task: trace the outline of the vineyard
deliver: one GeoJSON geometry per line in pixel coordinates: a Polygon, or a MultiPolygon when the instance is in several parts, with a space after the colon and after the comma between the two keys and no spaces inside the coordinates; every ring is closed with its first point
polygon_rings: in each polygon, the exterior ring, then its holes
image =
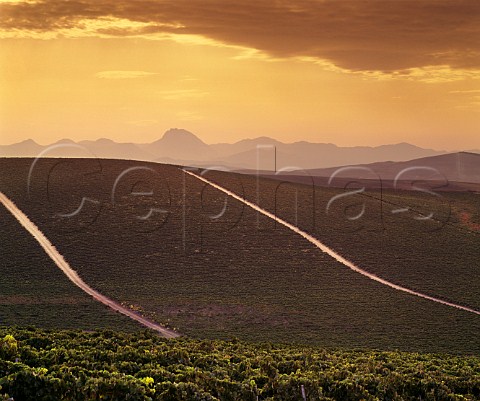
{"type": "Polygon", "coordinates": [[[18,223],[13,216],[4,209],[0,209],[0,218],[2,222],[2,252],[0,290],[0,325],[11,324],[22,326],[34,324],[40,326],[54,328],[75,328],[80,327],[87,330],[102,328],[119,329],[126,331],[135,330],[141,327],[122,315],[111,312],[73,285],[55,265],[26,231],[18,228],[18,223]]]}
{"type": "MultiPolygon", "coordinates": [[[[40,228],[86,283],[109,297],[161,324],[177,329],[182,334],[193,338],[226,339],[234,336],[247,341],[266,341],[334,347],[471,354],[480,354],[480,320],[478,316],[395,291],[349,270],[294,233],[194,178],[186,175],[176,166],[118,160],[42,159],[31,169],[32,159],[0,159],[0,187],[40,228]]],[[[447,300],[476,308],[480,306],[478,261],[480,256],[479,235],[454,214],[446,224],[450,202],[461,212],[469,211],[472,225],[478,218],[478,209],[472,194],[445,195],[441,201],[424,194],[404,192],[382,194],[386,202],[380,204],[377,191],[334,202],[326,215],[329,200],[345,191],[337,188],[315,188],[299,184],[281,184],[277,181],[230,173],[210,172],[207,177],[301,227],[367,270],[401,285],[447,300]],[[433,207],[437,220],[429,221],[414,220],[415,212],[392,214],[389,209],[398,208],[410,205],[424,213],[433,207]],[[364,200],[366,204],[366,214],[359,220],[346,220],[344,211],[356,215],[364,200]]],[[[0,297],[0,324],[30,324],[46,328],[78,328],[113,327],[125,330],[137,330],[135,324],[91,302],[68,283],[16,222],[8,220],[2,229],[12,251],[8,260],[1,260],[9,279],[0,283],[8,297],[0,297]],[[80,307],[64,305],[61,301],[71,296],[80,307]]]]}
{"type": "Polygon", "coordinates": [[[30,329],[0,329],[0,394],[12,396],[16,401],[85,400],[290,400],[473,400],[480,398],[480,359],[476,357],[459,357],[446,355],[353,350],[349,351],[262,343],[254,345],[236,340],[220,341],[179,339],[175,340],[163,340],[148,332],[127,335],[108,331],[87,333],[75,331],[46,331],[30,329]]]}
{"type": "Polygon", "coordinates": [[[296,221],[301,228],[317,237],[331,247],[371,272],[397,283],[420,290],[428,294],[450,299],[475,308],[480,308],[480,272],[477,261],[480,256],[480,230],[475,229],[475,223],[479,223],[480,197],[474,194],[439,192],[438,196],[419,192],[386,190],[381,193],[376,189],[368,190],[361,194],[337,199],[329,204],[334,197],[359,188],[362,184],[343,190],[264,179],[258,182],[255,176],[242,175],[212,171],[205,177],[235,192],[242,191],[243,196],[288,221],[296,221]],[[470,226],[463,223],[460,218],[465,212],[471,217],[470,226]],[[421,218],[432,214],[431,220],[421,218]]]}

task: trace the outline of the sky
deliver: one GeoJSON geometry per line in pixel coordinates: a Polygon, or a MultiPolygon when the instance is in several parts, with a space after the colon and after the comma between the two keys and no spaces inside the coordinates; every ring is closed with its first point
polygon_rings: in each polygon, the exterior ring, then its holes
{"type": "Polygon", "coordinates": [[[280,0],[120,0],[24,1],[0,0],[0,144],[14,143],[30,138],[44,145],[65,138],[79,140],[105,137],[121,142],[147,143],[159,139],[168,128],[184,128],[194,133],[207,143],[230,142],[261,136],[269,136],[285,142],[305,141],[334,143],[340,146],[377,145],[405,142],[440,150],[480,149],[480,2],[476,0],[306,0],[302,1],[280,0]]]}

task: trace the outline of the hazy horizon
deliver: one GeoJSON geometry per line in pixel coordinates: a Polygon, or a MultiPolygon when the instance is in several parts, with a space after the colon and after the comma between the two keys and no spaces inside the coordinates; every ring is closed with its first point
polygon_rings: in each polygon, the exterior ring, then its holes
{"type": "Polygon", "coordinates": [[[51,143],[66,137],[76,141],[105,137],[118,142],[150,143],[170,127],[184,127],[208,143],[232,143],[248,137],[269,136],[288,143],[300,140],[348,146],[374,146],[406,142],[422,147],[451,151],[480,148],[479,122],[480,112],[480,50],[477,38],[480,31],[480,3],[471,0],[438,2],[431,0],[421,2],[405,1],[307,1],[301,4],[289,1],[230,2],[211,0],[199,4],[186,1],[95,1],[71,2],[2,0],[0,4],[0,80],[3,93],[0,102],[0,143],[11,144],[30,138],[39,143],[51,143]]]}
{"type": "Polygon", "coordinates": [[[441,152],[459,152],[473,150],[478,150],[476,149],[466,149],[460,148],[444,149],[433,146],[427,146],[423,147],[415,143],[403,141],[387,143],[382,143],[374,145],[364,144],[353,144],[343,146],[333,142],[321,142],[321,136],[318,140],[308,141],[302,138],[296,138],[289,140],[281,140],[272,135],[252,136],[246,136],[242,138],[233,140],[226,140],[218,142],[208,142],[191,130],[183,128],[169,128],[157,134],[159,135],[150,142],[137,141],[133,138],[124,140],[116,140],[110,137],[84,138],[72,139],[67,135],[56,140],[50,141],[39,141],[32,137],[28,137],[22,138],[14,142],[6,143],[0,143],[0,146],[8,146],[13,145],[30,140],[41,146],[48,146],[63,141],[73,141],[77,143],[85,141],[91,141],[110,140],[119,144],[123,143],[144,144],[149,144],[159,140],[168,132],[174,130],[186,131],[192,134],[207,145],[231,144],[235,144],[242,141],[256,140],[264,138],[283,143],[284,144],[291,144],[301,142],[306,142],[314,144],[318,144],[333,145],[340,148],[351,148],[362,147],[373,148],[385,146],[392,146],[405,144],[425,149],[429,149],[441,152]]]}

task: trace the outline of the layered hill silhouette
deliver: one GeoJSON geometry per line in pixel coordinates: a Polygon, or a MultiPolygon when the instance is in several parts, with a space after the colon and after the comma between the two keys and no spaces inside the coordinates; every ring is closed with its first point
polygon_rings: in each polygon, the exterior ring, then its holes
{"type": "MultiPolygon", "coordinates": [[[[458,152],[398,162],[393,161],[315,169],[283,171],[279,170],[275,173],[266,171],[260,171],[260,175],[278,180],[310,185],[314,182],[317,186],[342,188],[356,184],[372,189],[384,188],[408,190],[422,188],[428,188],[441,191],[455,191],[480,193],[480,153],[470,152],[458,152]]],[[[255,173],[250,170],[240,171],[247,174],[255,173]]]]}
{"type": "Polygon", "coordinates": [[[336,172],[341,172],[342,176],[347,176],[350,178],[366,178],[368,175],[372,180],[376,174],[383,180],[388,180],[392,181],[397,180],[401,181],[406,180],[410,181],[423,180],[440,182],[445,180],[457,182],[476,183],[480,183],[480,154],[472,152],[458,152],[441,155],[421,158],[400,162],[379,162],[354,166],[343,166],[344,170],[338,168],[314,169],[308,171],[311,175],[321,177],[330,177],[336,172]]]}
{"type": "Polygon", "coordinates": [[[151,143],[120,143],[103,138],[94,141],[88,140],[77,142],[67,139],[48,145],[40,145],[30,139],[16,144],[0,146],[0,157],[35,157],[40,155],[54,157],[91,157],[153,161],[196,166],[224,166],[237,169],[252,169],[273,170],[293,166],[305,169],[315,169],[346,165],[352,165],[391,161],[404,161],[443,154],[446,152],[422,148],[406,143],[369,147],[364,146],[354,147],[341,147],[328,143],[314,143],[303,141],[291,143],[284,143],[268,137],[261,137],[253,139],[245,139],[232,144],[228,143],[207,144],[191,132],[175,128],[165,132],[161,138],[151,143]]]}

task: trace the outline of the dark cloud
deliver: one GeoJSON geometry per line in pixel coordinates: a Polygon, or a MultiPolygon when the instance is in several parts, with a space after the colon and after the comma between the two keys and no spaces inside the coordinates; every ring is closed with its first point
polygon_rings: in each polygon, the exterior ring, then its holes
{"type": "MultiPolygon", "coordinates": [[[[225,43],[250,47],[261,50],[276,57],[287,57],[300,56],[326,59],[343,68],[355,71],[367,70],[389,72],[432,65],[449,65],[453,68],[464,69],[480,69],[480,0],[307,0],[303,1],[271,0],[249,0],[243,1],[221,0],[157,0],[60,1],[56,0],[29,4],[0,4],[0,25],[5,29],[18,29],[44,31],[76,27],[79,20],[87,18],[116,17],[150,24],[143,33],[166,32],[202,35],[225,43]],[[183,26],[173,29],[173,25],[183,26]]],[[[131,32],[124,29],[110,31],[112,35],[125,36],[131,32]]]]}

